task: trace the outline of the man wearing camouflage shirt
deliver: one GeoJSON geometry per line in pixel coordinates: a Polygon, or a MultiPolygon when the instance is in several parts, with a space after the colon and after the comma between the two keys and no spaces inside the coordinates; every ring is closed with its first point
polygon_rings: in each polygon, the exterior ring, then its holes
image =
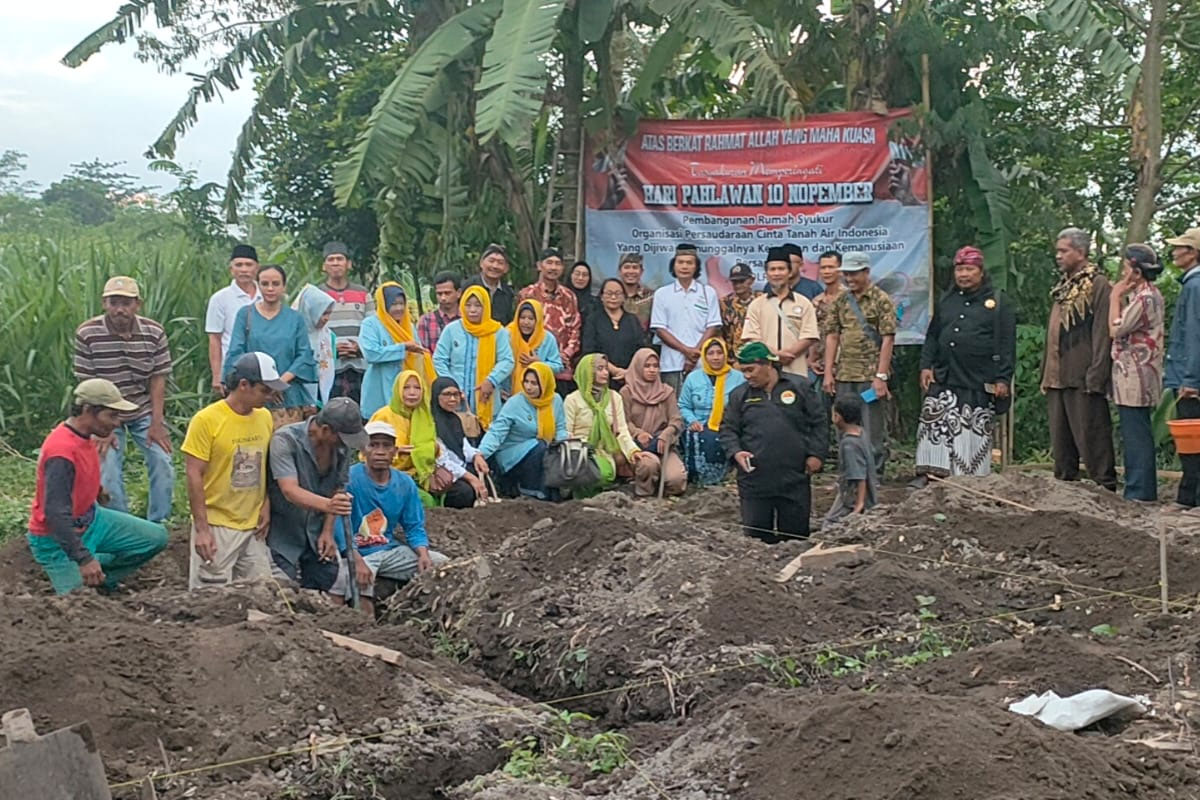
{"type": "Polygon", "coordinates": [[[870,259],[866,253],[849,251],[843,255],[840,272],[844,275],[848,289],[838,296],[826,315],[823,333],[826,345],[825,356],[824,391],[831,395],[867,394],[864,398],[863,427],[871,443],[877,477],[881,482],[888,453],[886,441],[887,400],[890,396],[888,383],[897,323],[895,308],[891,298],[870,281],[870,259]]]}

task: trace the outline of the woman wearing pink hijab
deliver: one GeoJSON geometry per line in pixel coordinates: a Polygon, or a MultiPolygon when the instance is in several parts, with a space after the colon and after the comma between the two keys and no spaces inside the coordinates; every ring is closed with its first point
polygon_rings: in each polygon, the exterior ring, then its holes
{"type": "Polygon", "coordinates": [[[923,485],[928,476],[985,475],[990,472],[994,416],[1005,413],[1009,407],[1016,355],[1016,326],[1013,306],[1004,295],[992,287],[985,270],[983,252],[971,246],[961,248],[954,258],[954,284],[935,307],[922,348],[920,382],[925,395],[919,421],[916,457],[917,485],[923,485]]]}
{"type": "Polygon", "coordinates": [[[652,348],[642,348],[635,353],[625,373],[625,384],[620,393],[625,407],[629,430],[644,455],[633,464],[635,495],[645,497],[657,493],[661,470],[665,470],[665,494],[674,495],[683,494],[687,484],[687,470],[676,450],[684,425],[674,389],[661,380],[659,357],[652,348]]]}

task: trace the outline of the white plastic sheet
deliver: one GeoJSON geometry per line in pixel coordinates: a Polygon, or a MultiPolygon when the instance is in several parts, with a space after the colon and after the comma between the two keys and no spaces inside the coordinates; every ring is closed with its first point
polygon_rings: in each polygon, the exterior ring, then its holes
{"type": "Polygon", "coordinates": [[[1062,731],[1074,731],[1120,712],[1130,710],[1139,715],[1145,713],[1149,705],[1149,699],[1144,696],[1131,697],[1120,695],[1104,689],[1092,689],[1064,698],[1051,691],[1038,695],[1031,695],[1010,705],[1009,710],[1022,715],[1031,716],[1049,726],[1062,731]]]}

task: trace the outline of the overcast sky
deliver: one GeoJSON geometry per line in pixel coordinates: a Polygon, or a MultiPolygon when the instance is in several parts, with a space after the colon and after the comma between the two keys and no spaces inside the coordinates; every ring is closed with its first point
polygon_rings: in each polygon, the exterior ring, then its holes
{"type": "MultiPolygon", "coordinates": [[[[62,57],[72,46],[112,17],[122,0],[0,0],[0,150],[15,149],[28,154],[26,177],[44,187],[65,173],[71,163],[94,159],[126,162],[124,170],[152,185],[174,187],[172,178],[148,171],[142,153],[156,139],[184,99],[192,80],[185,75],[161,75],[153,65],[140,63],[134,57],[135,44],[109,45],[76,70],[60,64],[62,57]]],[[[231,150],[251,104],[252,94],[245,87],[222,102],[199,106],[199,123],[184,136],[177,149],[176,161],[199,172],[202,179],[224,182],[231,150]]]]}

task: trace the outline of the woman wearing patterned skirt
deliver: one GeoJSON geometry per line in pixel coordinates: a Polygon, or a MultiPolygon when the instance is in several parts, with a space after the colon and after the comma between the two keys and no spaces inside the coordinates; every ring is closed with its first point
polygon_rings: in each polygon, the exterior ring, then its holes
{"type": "Polygon", "coordinates": [[[920,379],[925,396],[920,416],[916,455],[917,485],[923,485],[928,476],[987,475],[990,471],[994,416],[1008,410],[1015,362],[1015,315],[1011,303],[989,283],[981,250],[963,246],[954,257],[954,288],[944,295],[932,317],[922,350],[920,379]]]}

